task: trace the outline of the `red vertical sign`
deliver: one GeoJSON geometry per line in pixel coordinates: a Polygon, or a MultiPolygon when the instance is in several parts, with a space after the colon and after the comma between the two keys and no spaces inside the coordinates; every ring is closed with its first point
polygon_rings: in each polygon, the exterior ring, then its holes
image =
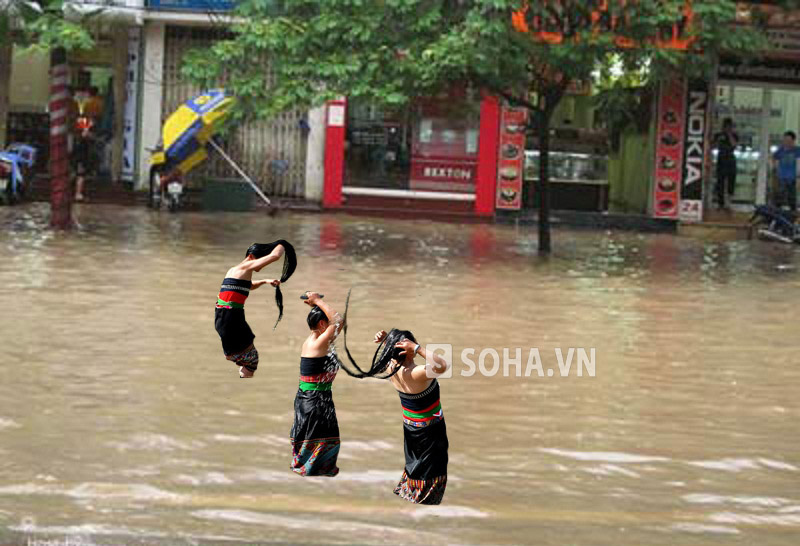
{"type": "Polygon", "coordinates": [[[524,171],[525,149],[525,133],[528,116],[527,109],[504,106],[501,113],[501,122],[498,152],[497,187],[496,208],[506,210],[517,210],[521,209],[524,171]]]}
{"type": "Polygon", "coordinates": [[[324,208],[337,208],[343,205],[343,187],[345,152],[346,106],[346,99],[340,99],[328,102],[326,110],[326,143],[325,147],[323,204],[324,208]]]}
{"type": "Polygon", "coordinates": [[[482,99],[480,119],[479,148],[477,170],[477,177],[475,191],[475,212],[477,216],[493,216],[495,211],[495,203],[499,140],[499,131],[501,119],[501,107],[496,97],[486,96],[482,99]]]}
{"type": "Polygon", "coordinates": [[[682,78],[675,78],[661,83],[657,111],[658,115],[653,210],[653,216],[659,218],[678,219],[680,194],[682,182],[685,122],[686,117],[685,113],[687,90],[686,81],[682,78]]]}

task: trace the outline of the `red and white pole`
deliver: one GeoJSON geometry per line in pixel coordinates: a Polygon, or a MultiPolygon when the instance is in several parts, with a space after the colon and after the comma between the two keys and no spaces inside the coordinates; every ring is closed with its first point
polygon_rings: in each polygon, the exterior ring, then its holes
{"type": "Polygon", "coordinates": [[[66,52],[62,47],[52,50],[51,57],[51,92],[49,105],[50,117],[50,144],[49,157],[51,192],[51,226],[58,229],[69,229],[72,225],[71,209],[72,195],[69,172],[68,133],[69,102],[71,98],[68,86],[69,82],[69,73],[66,56],[66,52]]]}

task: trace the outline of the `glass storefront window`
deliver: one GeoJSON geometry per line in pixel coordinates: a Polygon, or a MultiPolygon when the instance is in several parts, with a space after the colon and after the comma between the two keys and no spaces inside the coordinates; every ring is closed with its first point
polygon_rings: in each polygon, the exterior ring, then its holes
{"type": "Polygon", "coordinates": [[[436,98],[419,99],[401,110],[389,111],[353,100],[348,104],[346,150],[346,164],[345,185],[354,187],[474,193],[479,143],[479,103],[470,104],[456,93],[436,98]]]}

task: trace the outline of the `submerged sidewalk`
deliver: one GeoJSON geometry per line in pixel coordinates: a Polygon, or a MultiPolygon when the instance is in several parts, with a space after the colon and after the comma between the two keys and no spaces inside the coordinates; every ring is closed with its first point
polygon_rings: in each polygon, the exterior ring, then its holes
{"type": "MultiPolygon", "coordinates": [[[[644,215],[624,213],[553,210],[551,214],[551,223],[554,227],[563,226],[588,229],[634,231],[649,233],[670,233],[698,237],[745,239],[753,237],[749,224],[749,213],[733,211],[708,211],[703,223],[691,224],[653,218],[644,215]]],[[[319,212],[342,213],[363,216],[391,218],[423,219],[453,223],[480,223],[537,227],[539,214],[535,211],[513,213],[500,211],[493,217],[477,217],[473,212],[462,207],[446,206],[439,202],[418,203],[408,199],[383,205],[356,201],[335,209],[325,209],[318,203],[299,198],[278,198],[272,198],[275,208],[303,212],[319,212]]],[[[136,191],[121,183],[113,183],[108,179],[88,182],[84,204],[106,204],[126,206],[148,206],[148,196],[146,191],[136,191]]],[[[45,177],[39,177],[35,181],[27,200],[45,202],[50,200],[49,180],[45,177]]],[[[204,211],[202,190],[190,188],[187,191],[186,211],[204,211]]],[[[252,211],[265,210],[266,206],[254,198],[252,211]]]]}

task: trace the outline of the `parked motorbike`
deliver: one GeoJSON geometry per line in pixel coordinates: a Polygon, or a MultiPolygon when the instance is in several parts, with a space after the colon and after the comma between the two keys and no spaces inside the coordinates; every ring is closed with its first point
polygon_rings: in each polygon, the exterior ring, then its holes
{"type": "Polygon", "coordinates": [[[170,167],[165,153],[162,148],[153,149],[150,161],[149,186],[149,206],[158,209],[165,205],[171,213],[181,208],[185,205],[184,186],[182,175],[178,169],[170,167]]]}
{"type": "Polygon", "coordinates": [[[758,229],[757,233],[760,238],[767,240],[771,240],[789,244],[796,243],[800,244],[800,226],[796,225],[797,217],[797,213],[769,205],[757,205],[750,220],[751,229],[758,229]]]}
{"type": "Polygon", "coordinates": [[[13,143],[4,151],[0,151],[0,202],[8,205],[12,205],[21,201],[27,190],[27,184],[25,180],[30,178],[36,159],[36,148],[20,143],[13,143]]]}

